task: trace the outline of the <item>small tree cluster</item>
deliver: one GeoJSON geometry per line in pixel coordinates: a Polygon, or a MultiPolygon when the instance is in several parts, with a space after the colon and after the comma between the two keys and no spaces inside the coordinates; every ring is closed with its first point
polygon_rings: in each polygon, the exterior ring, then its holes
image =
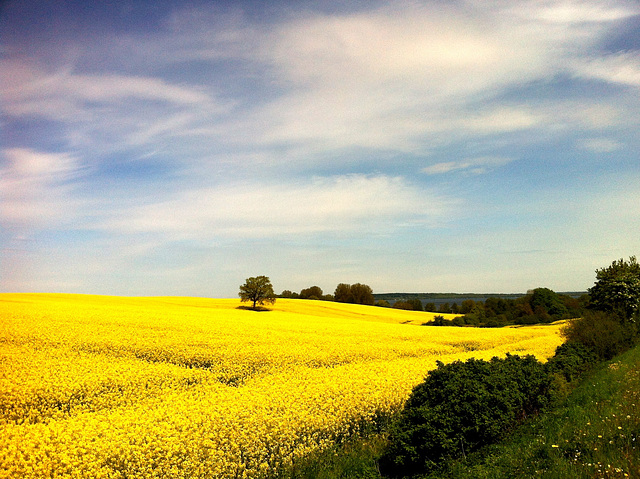
{"type": "Polygon", "coordinates": [[[279,296],[283,298],[296,299],[300,299],[321,300],[332,301],[333,297],[330,295],[324,295],[323,290],[318,286],[311,286],[311,287],[302,289],[299,293],[293,292],[289,290],[284,290],[279,296]]]}
{"type": "Polygon", "coordinates": [[[374,305],[375,302],[372,289],[367,285],[359,283],[353,284],[340,283],[336,288],[334,295],[335,302],[350,303],[368,305],[374,305]]]}
{"type": "Polygon", "coordinates": [[[419,311],[424,311],[422,303],[419,299],[410,299],[408,300],[404,300],[396,301],[392,307],[396,309],[408,310],[419,311]]]}
{"type": "Polygon", "coordinates": [[[498,327],[510,324],[527,324],[548,323],[563,319],[568,319],[578,317],[582,315],[584,302],[570,296],[556,293],[549,288],[537,288],[530,291],[523,297],[515,299],[511,299],[496,297],[489,297],[484,302],[480,301],[467,300],[463,301],[459,312],[465,315],[465,323],[488,327],[498,327]]]}

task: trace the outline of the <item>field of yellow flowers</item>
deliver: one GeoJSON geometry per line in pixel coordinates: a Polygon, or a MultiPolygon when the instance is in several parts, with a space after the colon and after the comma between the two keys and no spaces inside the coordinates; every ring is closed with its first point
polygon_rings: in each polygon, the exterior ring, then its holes
{"type": "Polygon", "coordinates": [[[279,299],[269,312],[241,310],[239,300],[171,297],[138,298],[45,294],[0,294],[0,478],[270,478],[308,453],[335,443],[401,407],[410,391],[439,360],[445,362],[473,357],[488,358],[510,352],[548,358],[562,341],[558,325],[492,329],[418,326],[431,318],[428,313],[315,301],[279,299]]]}

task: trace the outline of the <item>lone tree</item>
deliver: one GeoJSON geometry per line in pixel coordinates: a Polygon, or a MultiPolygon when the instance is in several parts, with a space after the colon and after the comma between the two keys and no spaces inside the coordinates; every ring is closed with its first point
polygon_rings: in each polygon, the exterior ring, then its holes
{"type": "Polygon", "coordinates": [[[591,306],[594,309],[613,313],[619,316],[622,322],[634,322],[640,310],[640,267],[635,256],[631,256],[628,261],[621,259],[612,263],[609,267],[596,270],[597,281],[589,291],[591,306]]]}
{"type": "Polygon", "coordinates": [[[239,296],[242,302],[252,301],[253,305],[252,309],[256,309],[256,304],[263,305],[267,303],[271,304],[275,303],[276,297],[270,279],[266,276],[249,277],[244,284],[240,286],[239,296]]]}

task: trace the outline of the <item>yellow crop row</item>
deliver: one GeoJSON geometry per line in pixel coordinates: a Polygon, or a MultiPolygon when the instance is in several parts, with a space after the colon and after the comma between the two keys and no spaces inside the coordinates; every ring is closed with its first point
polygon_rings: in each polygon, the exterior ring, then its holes
{"type": "Polygon", "coordinates": [[[561,342],[558,325],[495,329],[415,326],[430,319],[429,313],[313,301],[279,299],[268,313],[239,309],[239,301],[196,298],[129,298],[71,295],[0,294],[0,478],[83,477],[128,478],[252,478],[269,477],[314,450],[325,447],[400,408],[414,385],[440,360],[445,362],[472,357],[488,359],[508,352],[549,357],[561,342]]]}

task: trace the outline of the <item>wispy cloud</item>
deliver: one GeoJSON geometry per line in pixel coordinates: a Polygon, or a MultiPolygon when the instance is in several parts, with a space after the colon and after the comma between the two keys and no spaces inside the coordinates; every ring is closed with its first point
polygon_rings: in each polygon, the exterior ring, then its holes
{"type": "Polygon", "coordinates": [[[45,153],[25,148],[12,148],[1,151],[5,166],[0,169],[0,195],[2,199],[0,206],[0,220],[4,226],[35,227],[52,226],[63,219],[68,220],[76,215],[74,213],[76,201],[73,196],[68,182],[77,177],[81,169],[77,160],[72,155],[61,153],[45,153]]]}
{"type": "Polygon", "coordinates": [[[605,138],[591,138],[587,139],[579,140],[577,144],[579,148],[597,153],[611,153],[619,150],[623,148],[623,145],[619,142],[611,139],[605,138]]]}
{"type": "Polygon", "coordinates": [[[507,164],[514,160],[510,158],[492,157],[480,157],[482,158],[477,158],[460,161],[442,162],[431,165],[422,169],[422,172],[428,175],[436,175],[448,173],[456,171],[474,175],[483,174],[490,170],[507,164]]]}
{"type": "Polygon", "coordinates": [[[576,63],[575,68],[576,75],[588,78],[592,78],[602,80],[611,83],[631,86],[640,87],[640,51],[633,51],[614,54],[596,58],[585,59],[576,63]]]}
{"type": "Polygon", "coordinates": [[[134,233],[163,233],[173,238],[258,237],[271,237],[325,233],[337,234],[355,232],[359,235],[393,231],[406,222],[423,225],[437,224],[453,212],[458,205],[456,201],[439,194],[420,190],[398,177],[357,175],[330,177],[317,177],[310,181],[303,181],[298,184],[266,184],[251,182],[229,183],[217,188],[203,188],[184,192],[170,199],[139,207],[130,208],[98,226],[106,230],[134,233]]]}

